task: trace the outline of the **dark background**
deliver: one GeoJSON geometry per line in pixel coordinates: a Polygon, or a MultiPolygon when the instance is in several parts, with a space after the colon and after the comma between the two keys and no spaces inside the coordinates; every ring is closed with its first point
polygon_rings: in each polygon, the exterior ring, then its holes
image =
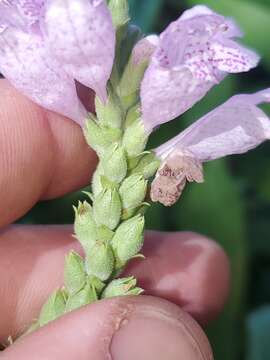
{"type": "MultiPolygon", "coordinates": [[[[170,209],[155,205],[148,214],[148,228],[164,230],[191,230],[198,231],[215,239],[223,246],[230,258],[232,270],[232,289],[230,298],[224,311],[217,321],[211,324],[207,331],[215,353],[215,360],[270,360],[270,184],[270,143],[266,143],[255,150],[242,156],[237,156],[209,163],[205,168],[206,182],[202,185],[188,185],[180,202],[170,209]]],[[[177,121],[164,126],[155,134],[152,140],[153,145],[160,143],[174,135],[184,127],[233,95],[240,92],[251,92],[270,86],[270,0],[210,0],[206,1],[186,0],[130,0],[131,11],[134,22],[142,27],[145,33],[162,31],[168,23],[175,19],[186,9],[198,3],[207,5],[224,15],[234,17],[246,33],[243,42],[256,50],[263,57],[260,66],[247,74],[242,74],[229,77],[220,85],[212,90],[207,97],[177,121]]],[[[38,204],[21,222],[26,223],[73,223],[72,204],[83,195],[78,192],[61,199],[38,204]]],[[[264,107],[267,112],[270,108],[264,107]]]]}

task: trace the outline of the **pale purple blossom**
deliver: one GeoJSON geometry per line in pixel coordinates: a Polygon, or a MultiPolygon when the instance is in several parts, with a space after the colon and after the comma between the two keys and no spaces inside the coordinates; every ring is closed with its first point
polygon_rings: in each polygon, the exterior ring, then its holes
{"type": "Polygon", "coordinates": [[[103,0],[47,0],[44,23],[46,39],[53,53],[61,63],[68,74],[86,86],[95,90],[100,99],[105,102],[107,97],[106,84],[110,77],[114,59],[115,45],[115,33],[110,13],[103,0]]]}
{"type": "Polygon", "coordinates": [[[0,0],[0,72],[19,90],[41,106],[50,110],[55,111],[72,119],[82,125],[88,113],[78,98],[75,83],[75,79],[93,89],[102,100],[106,100],[106,85],[112,69],[114,58],[115,36],[111,16],[104,0],[68,0],[64,1],[56,0],[0,0]]]}
{"type": "Polygon", "coordinates": [[[270,119],[257,105],[267,102],[270,103],[270,88],[250,95],[238,95],[234,96],[222,105],[218,107],[206,115],[175,137],[155,150],[156,155],[161,159],[162,164],[152,185],[152,200],[159,201],[167,205],[172,205],[179,197],[187,181],[203,182],[202,163],[211,160],[217,159],[228,155],[244,153],[256,147],[266,140],[270,138],[270,119]]]}
{"type": "Polygon", "coordinates": [[[190,10],[186,11],[178,20],[170,24],[166,30],[160,35],[158,44],[147,69],[141,86],[141,96],[143,120],[146,131],[150,133],[155,127],[180,115],[201,99],[212,87],[220,82],[229,73],[245,72],[256,66],[259,59],[256,53],[236,43],[235,38],[243,35],[233,21],[215,13],[211,10],[204,6],[196,6],[190,10]]]}

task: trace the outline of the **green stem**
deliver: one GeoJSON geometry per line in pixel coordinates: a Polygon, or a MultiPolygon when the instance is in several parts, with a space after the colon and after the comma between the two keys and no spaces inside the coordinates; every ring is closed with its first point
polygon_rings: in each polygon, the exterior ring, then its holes
{"type": "Polygon", "coordinates": [[[89,145],[96,150],[99,157],[99,163],[93,177],[91,193],[87,193],[89,200],[79,204],[75,209],[75,236],[82,246],[85,254],[84,258],[72,250],[66,257],[64,275],[64,287],[54,292],[42,308],[39,318],[32,328],[36,329],[70,311],[103,298],[128,295],[139,295],[144,291],[137,286],[135,277],[121,278],[121,274],[130,260],[136,257],[143,257],[140,253],[144,239],[144,214],[149,205],[146,201],[148,185],[148,179],[153,176],[159,166],[159,162],[155,157],[153,153],[145,151],[147,141],[137,105],[126,112],[115,90],[111,88],[108,102],[104,105],[96,98],[97,117],[92,116],[88,120],[84,131],[86,139],[89,145]]]}

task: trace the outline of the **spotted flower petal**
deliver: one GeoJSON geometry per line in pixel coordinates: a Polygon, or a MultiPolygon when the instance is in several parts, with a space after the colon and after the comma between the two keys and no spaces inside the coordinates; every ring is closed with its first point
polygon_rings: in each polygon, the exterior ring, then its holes
{"type": "Polygon", "coordinates": [[[35,102],[48,109],[62,114],[81,124],[82,124],[87,114],[83,106],[79,101],[76,92],[74,80],[67,75],[61,68],[58,62],[49,53],[41,37],[37,34],[25,32],[22,30],[10,27],[0,34],[0,72],[20,91],[29,97],[35,102]]]}
{"type": "Polygon", "coordinates": [[[39,22],[41,13],[45,3],[45,0],[0,0],[0,22],[9,25],[26,30],[33,29],[39,22]]]}
{"type": "Polygon", "coordinates": [[[68,74],[83,84],[93,89],[104,102],[107,96],[106,85],[111,73],[114,59],[115,43],[115,33],[112,22],[111,16],[107,7],[103,0],[48,0],[46,5],[44,17],[44,26],[46,38],[53,53],[62,64],[68,74]]]}
{"type": "Polygon", "coordinates": [[[232,38],[242,35],[240,31],[231,19],[226,19],[204,6],[198,6],[184,13],[177,21],[172,23],[160,36],[160,41],[144,77],[141,88],[141,96],[143,119],[146,130],[150,132],[157,126],[173,119],[187,110],[204,96],[214,85],[219,83],[228,73],[247,71],[258,64],[258,57],[255,53],[239,45],[232,38]]]}
{"type": "Polygon", "coordinates": [[[157,149],[156,154],[164,159],[174,150],[181,151],[189,153],[201,162],[217,159],[228,155],[244,153],[256,147],[266,140],[270,138],[270,119],[257,105],[266,102],[270,102],[270,88],[251,95],[237,95],[228,100],[228,101],[200,119],[177,136],[157,149]]]}

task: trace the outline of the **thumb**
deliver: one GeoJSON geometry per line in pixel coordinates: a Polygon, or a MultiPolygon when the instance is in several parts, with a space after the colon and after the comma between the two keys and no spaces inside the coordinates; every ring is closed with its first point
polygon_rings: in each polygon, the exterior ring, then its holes
{"type": "Polygon", "coordinates": [[[33,333],[19,340],[2,353],[1,360],[27,359],[32,360],[36,359],[43,360],[47,359],[84,360],[127,360],[153,360],[177,360],[181,359],[190,360],[213,360],[212,353],[205,335],[195,321],[175,305],[163,300],[146,296],[139,297],[117,298],[101,301],[68,314],[33,333]]]}

